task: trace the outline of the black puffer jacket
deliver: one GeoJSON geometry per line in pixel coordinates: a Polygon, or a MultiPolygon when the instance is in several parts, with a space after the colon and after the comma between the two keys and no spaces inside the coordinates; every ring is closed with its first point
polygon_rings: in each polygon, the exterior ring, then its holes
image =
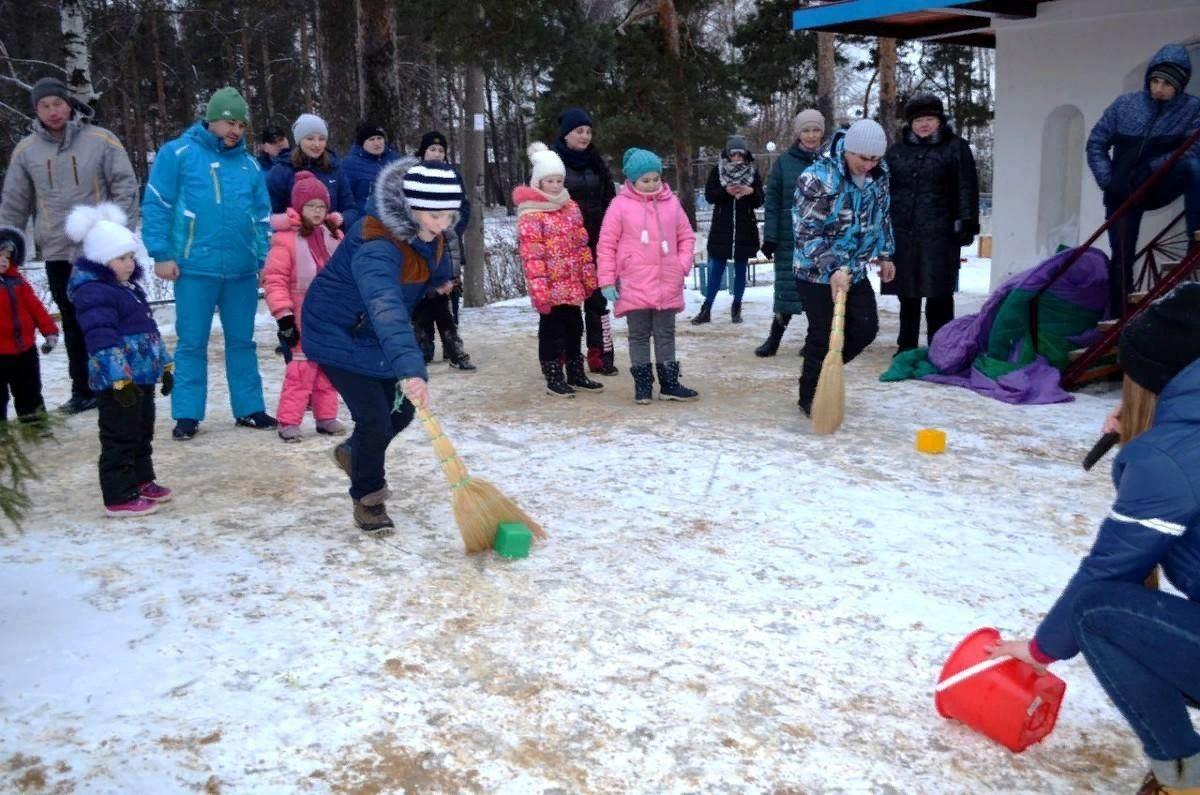
{"type": "Polygon", "coordinates": [[[970,146],[944,124],[938,131],[921,140],[907,126],[886,156],[891,178],[891,216],[895,240],[896,279],[882,285],[882,293],[907,297],[944,297],[957,291],[961,246],[970,242],[978,232],[978,177],[970,146]]]}
{"type": "Polygon", "coordinates": [[[551,148],[562,158],[566,170],[565,185],[570,196],[578,205],[581,211],[585,228],[588,234],[588,246],[594,253],[605,212],[615,196],[615,189],[610,170],[593,145],[582,152],[571,151],[561,136],[551,148]]]}
{"type": "MultiPolygon", "coordinates": [[[[730,195],[720,183],[719,164],[710,171],[705,190],[706,201],[714,207],[706,251],[710,257],[738,260],[749,259],[758,254],[760,241],[755,211],[764,201],[764,189],[761,176],[755,168],[752,186],[753,194],[737,199],[730,195]]],[[[748,161],[753,168],[753,156],[748,154],[748,161]]],[[[727,158],[727,152],[722,152],[721,158],[727,158]]]]}

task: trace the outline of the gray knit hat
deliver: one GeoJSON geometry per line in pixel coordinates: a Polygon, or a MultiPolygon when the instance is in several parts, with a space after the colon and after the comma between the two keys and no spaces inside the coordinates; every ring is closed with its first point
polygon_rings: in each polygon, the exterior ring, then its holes
{"type": "Polygon", "coordinates": [[[814,125],[819,126],[823,135],[826,128],[826,122],[824,116],[818,110],[809,108],[802,111],[796,115],[793,126],[794,136],[799,139],[801,131],[807,126],[814,125]]]}
{"type": "Polygon", "coordinates": [[[326,122],[317,115],[309,113],[302,113],[295,121],[292,126],[293,138],[297,144],[306,137],[312,134],[319,134],[328,138],[328,128],[326,122]]]}
{"type": "Polygon", "coordinates": [[[744,136],[735,134],[727,138],[725,149],[726,152],[740,151],[744,153],[749,153],[749,148],[744,136]]]}
{"type": "Polygon", "coordinates": [[[846,132],[844,139],[844,147],[845,151],[868,157],[882,157],[886,152],[888,146],[886,135],[881,125],[870,119],[860,119],[852,124],[846,132]]]}

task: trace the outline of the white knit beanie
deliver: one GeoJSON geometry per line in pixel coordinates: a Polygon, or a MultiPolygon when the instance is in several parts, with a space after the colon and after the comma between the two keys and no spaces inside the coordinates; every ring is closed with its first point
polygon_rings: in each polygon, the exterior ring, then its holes
{"type": "Polygon", "coordinates": [[[292,127],[293,139],[297,144],[304,138],[314,133],[322,135],[328,138],[328,128],[326,122],[317,115],[308,113],[304,113],[297,118],[292,127]]]}
{"type": "Polygon", "coordinates": [[[144,250],[135,235],[125,225],[127,221],[126,214],[114,203],[103,203],[98,205],[78,205],[71,210],[66,220],[65,227],[66,234],[74,241],[82,243],[83,257],[99,264],[105,264],[124,255],[144,250]]]}
{"type": "Polygon", "coordinates": [[[551,176],[565,176],[565,167],[559,155],[541,142],[532,142],[527,149],[527,153],[532,165],[532,171],[529,186],[540,190],[541,179],[551,176]]]}
{"type": "Polygon", "coordinates": [[[852,124],[846,132],[844,139],[844,147],[845,151],[868,157],[882,157],[887,151],[887,139],[883,128],[876,121],[869,119],[860,119],[852,124]]]}

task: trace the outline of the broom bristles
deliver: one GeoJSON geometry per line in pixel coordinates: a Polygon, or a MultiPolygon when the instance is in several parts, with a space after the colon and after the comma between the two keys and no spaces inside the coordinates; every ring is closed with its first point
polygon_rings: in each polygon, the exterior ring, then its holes
{"type": "Polygon", "coordinates": [[[819,435],[831,434],[837,431],[844,420],[845,391],[842,353],[839,349],[828,353],[823,363],[813,401],[811,415],[813,432],[819,435]]]}
{"type": "Polygon", "coordinates": [[[453,510],[467,553],[484,551],[492,547],[498,527],[503,522],[518,522],[525,525],[540,540],[547,538],[544,530],[511,500],[501,493],[497,487],[486,480],[471,478],[464,484],[455,489],[452,502],[453,510]]]}
{"type": "Polygon", "coordinates": [[[452,489],[452,509],[467,552],[472,553],[484,551],[492,547],[500,522],[518,522],[524,524],[541,541],[547,537],[544,530],[512,501],[501,493],[497,487],[487,481],[469,476],[465,464],[458,456],[456,450],[436,419],[428,409],[418,409],[418,415],[429,437],[443,472],[452,489]]]}

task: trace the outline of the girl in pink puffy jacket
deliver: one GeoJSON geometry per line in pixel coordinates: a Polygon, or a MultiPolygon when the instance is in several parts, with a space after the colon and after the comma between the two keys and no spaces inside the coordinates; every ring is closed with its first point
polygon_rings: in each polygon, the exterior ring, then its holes
{"type": "Polygon", "coordinates": [[[291,194],[291,208],[270,218],[274,233],[263,276],[266,303],[279,328],[279,338],[287,364],[277,413],[280,438],[289,443],[301,440],[300,424],[307,408],[311,404],[318,434],[343,435],[346,429],[338,420],[338,394],[317,363],[307,360],[299,347],[301,326],[300,312],[309,284],[327,262],[342,239],[340,214],[328,212],[330,197],[325,185],[309,171],[301,171],[296,174],[291,194]]]}
{"type": "Polygon", "coordinates": [[[654,380],[651,370],[650,341],[653,337],[656,366],[660,386],[659,400],[696,400],[699,394],[679,382],[680,367],[675,352],[675,315],[684,310],[684,280],[692,268],[695,234],[681,204],[661,178],[662,161],[651,151],[631,147],[623,155],[623,171],[627,181],[607,209],[597,245],[598,280],[605,298],[615,305],[615,315],[627,319],[632,374],[635,382],[635,401],[640,404],[650,403],[654,380]]]}
{"type": "Polygon", "coordinates": [[[597,288],[596,272],[588,245],[588,236],[579,207],[570,197],[564,185],[565,167],[559,155],[538,141],[527,149],[533,170],[529,185],[515,188],[513,198],[518,214],[518,242],[530,299],[539,316],[539,358],[547,386],[547,394],[570,398],[578,391],[600,392],[604,386],[587,378],[581,347],[583,328],[582,304],[597,288]]]}

